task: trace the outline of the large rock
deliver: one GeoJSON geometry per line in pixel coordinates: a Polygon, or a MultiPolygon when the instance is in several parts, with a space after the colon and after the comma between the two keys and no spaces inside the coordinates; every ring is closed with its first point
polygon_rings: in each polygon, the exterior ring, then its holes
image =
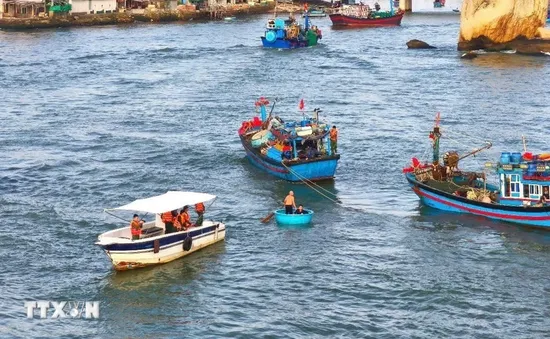
{"type": "Polygon", "coordinates": [[[420,40],[415,39],[408,41],[407,44],[406,44],[409,49],[434,49],[437,47],[432,46],[425,42],[420,40]]]}
{"type": "Polygon", "coordinates": [[[461,23],[458,50],[469,50],[481,48],[496,49],[516,40],[529,40],[545,34],[538,29],[545,26],[548,6],[548,0],[464,0],[461,11],[461,23]]]}

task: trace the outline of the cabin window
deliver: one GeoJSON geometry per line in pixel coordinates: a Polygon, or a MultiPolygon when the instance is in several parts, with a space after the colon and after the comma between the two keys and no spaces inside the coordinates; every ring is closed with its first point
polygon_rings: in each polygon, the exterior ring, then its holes
{"type": "Polygon", "coordinates": [[[507,197],[514,196],[519,197],[521,196],[520,185],[520,179],[519,175],[515,174],[510,174],[512,175],[506,175],[506,183],[505,196],[507,197]]]}
{"type": "Polygon", "coordinates": [[[529,185],[530,189],[530,194],[533,195],[540,196],[541,194],[541,185],[529,185]]]}

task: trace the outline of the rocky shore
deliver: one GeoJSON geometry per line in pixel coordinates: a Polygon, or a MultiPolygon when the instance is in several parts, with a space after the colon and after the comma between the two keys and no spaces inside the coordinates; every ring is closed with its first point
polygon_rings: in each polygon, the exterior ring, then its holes
{"type": "Polygon", "coordinates": [[[251,6],[247,5],[237,5],[214,9],[207,9],[189,11],[185,10],[170,10],[148,9],[144,10],[143,13],[135,13],[128,11],[103,14],[75,14],[55,15],[50,17],[38,18],[4,18],[0,19],[0,29],[12,29],[14,30],[27,29],[69,27],[122,24],[127,24],[139,22],[155,22],[188,21],[195,20],[199,21],[218,20],[226,16],[241,16],[270,13],[274,8],[275,2],[268,2],[267,4],[251,6]]]}

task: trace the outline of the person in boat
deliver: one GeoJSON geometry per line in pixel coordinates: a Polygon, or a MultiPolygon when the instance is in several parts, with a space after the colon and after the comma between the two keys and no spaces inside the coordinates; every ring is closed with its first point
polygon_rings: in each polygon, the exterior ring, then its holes
{"type": "Polygon", "coordinates": [[[376,12],[380,11],[380,7],[381,8],[378,2],[375,2],[374,7],[375,7],[375,11],[378,11],[376,12]]]}
{"type": "Polygon", "coordinates": [[[179,215],[178,216],[178,222],[182,230],[186,230],[192,226],[191,220],[188,212],[189,208],[189,206],[183,206],[185,207],[181,210],[179,215]]]}
{"type": "Polygon", "coordinates": [[[132,236],[132,240],[139,240],[142,232],[142,228],[144,223],[144,221],[139,219],[139,216],[136,214],[134,214],[130,226],[132,236]]]}
{"type": "Polygon", "coordinates": [[[298,214],[308,214],[308,212],[303,209],[303,205],[299,205],[295,212],[293,213],[298,214]]]}
{"type": "Polygon", "coordinates": [[[289,191],[288,195],[285,198],[283,202],[285,207],[285,210],[286,214],[293,214],[294,209],[296,209],[296,207],[294,195],[293,191],[289,191]]]}
{"type": "Polygon", "coordinates": [[[287,159],[292,159],[292,145],[291,147],[288,141],[285,141],[282,152],[283,153],[283,157],[287,159]]]}
{"type": "Polygon", "coordinates": [[[306,153],[307,160],[308,159],[313,159],[320,155],[319,151],[315,148],[310,146],[308,146],[306,153]]]}
{"type": "Polygon", "coordinates": [[[174,221],[173,215],[173,211],[169,211],[161,214],[161,219],[165,225],[165,234],[173,233],[175,231],[174,228],[173,219],[174,221]]]}
{"type": "Polygon", "coordinates": [[[544,186],[546,187],[543,187],[543,192],[542,197],[543,197],[548,201],[550,201],[550,194],[548,186],[544,186]]]}
{"type": "Polygon", "coordinates": [[[330,130],[329,133],[331,144],[331,151],[333,154],[337,153],[337,144],[338,134],[338,130],[334,124],[333,126],[330,130]]]}
{"type": "Polygon", "coordinates": [[[195,210],[198,216],[197,218],[196,225],[197,226],[202,226],[204,213],[205,213],[205,207],[203,203],[202,202],[200,203],[195,204],[195,210]]]}

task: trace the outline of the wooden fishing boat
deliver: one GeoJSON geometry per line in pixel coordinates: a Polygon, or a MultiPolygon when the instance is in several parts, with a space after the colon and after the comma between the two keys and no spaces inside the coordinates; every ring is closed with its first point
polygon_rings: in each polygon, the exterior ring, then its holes
{"type": "Polygon", "coordinates": [[[187,205],[193,205],[210,201],[217,198],[213,195],[203,193],[170,191],[164,194],[145,199],[140,199],[120,207],[104,210],[109,214],[119,211],[128,211],[149,213],[155,216],[154,220],[146,221],[143,225],[140,239],[132,240],[131,230],[129,226],[109,231],[100,235],[96,244],[102,248],[112,261],[113,267],[117,270],[126,270],[166,263],[187,255],[220,241],[224,241],[226,228],[223,223],[208,220],[204,220],[201,226],[190,227],[186,230],[178,231],[167,234],[165,225],[160,217],[162,213],[177,210],[187,205]]]}
{"type": "Polygon", "coordinates": [[[431,163],[422,163],[414,157],[411,166],[403,170],[407,181],[423,203],[431,207],[446,211],[472,214],[510,222],[545,228],[550,227],[550,207],[546,201],[550,201],[550,154],[533,155],[529,153],[502,153],[500,161],[495,164],[486,164],[486,166],[495,167],[498,178],[498,185],[488,184],[485,172],[465,172],[458,169],[459,161],[483,150],[491,147],[491,143],[471,152],[461,156],[455,150],[445,153],[442,164],[440,161],[439,146],[441,134],[438,115],[433,129],[430,134],[433,144],[433,158],[431,163]]]}
{"type": "Polygon", "coordinates": [[[307,117],[303,113],[303,119],[299,121],[284,121],[277,116],[273,117],[272,113],[276,102],[275,101],[268,117],[266,107],[269,103],[268,99],[262,97],[255,103],[260,112],[260,117],[256,116],[252,120],[243,122],[239,131],[239,135],[249,161],[254,165],[270,174],[282,179],[295,182],[304,181],[313,181],[333,179],[335,174],[340,154],[332,154],[329,133],[330,125],[320,120],[318,116],[321,110],[317,109],[313,110],[313,117],[307,117]]]}
{"type": "Polygon", "coordinates": [[[314,214],[315,213],[311,210],[304,209],[305,214],[286,214],[285,209],[274,211],[275,218],[277,223],[287,225],[303,225],[311,223],[314,214]]]}
{"type": "Polygon", "coordinates": [[[309,16],[305,13],[303,26],[290,17],[286,20],[276,17],[268,20],[265,33],[261,38],[263,47],[281,49],[291,49],[315,46],[322,37],[322,32],[318,27],[310,24],[309,16]]]}
{"type": "Polygon", "coordinates": [[[404,13],[404,12],[400,10],[394,12],[392,3],[390,0],[390,11],[380,11],[379,9],[373,10],[367,5],[359,5],[343,6],[334,8],[329,16],[332,22],[333,26],[400,26],[404,13]]]}

